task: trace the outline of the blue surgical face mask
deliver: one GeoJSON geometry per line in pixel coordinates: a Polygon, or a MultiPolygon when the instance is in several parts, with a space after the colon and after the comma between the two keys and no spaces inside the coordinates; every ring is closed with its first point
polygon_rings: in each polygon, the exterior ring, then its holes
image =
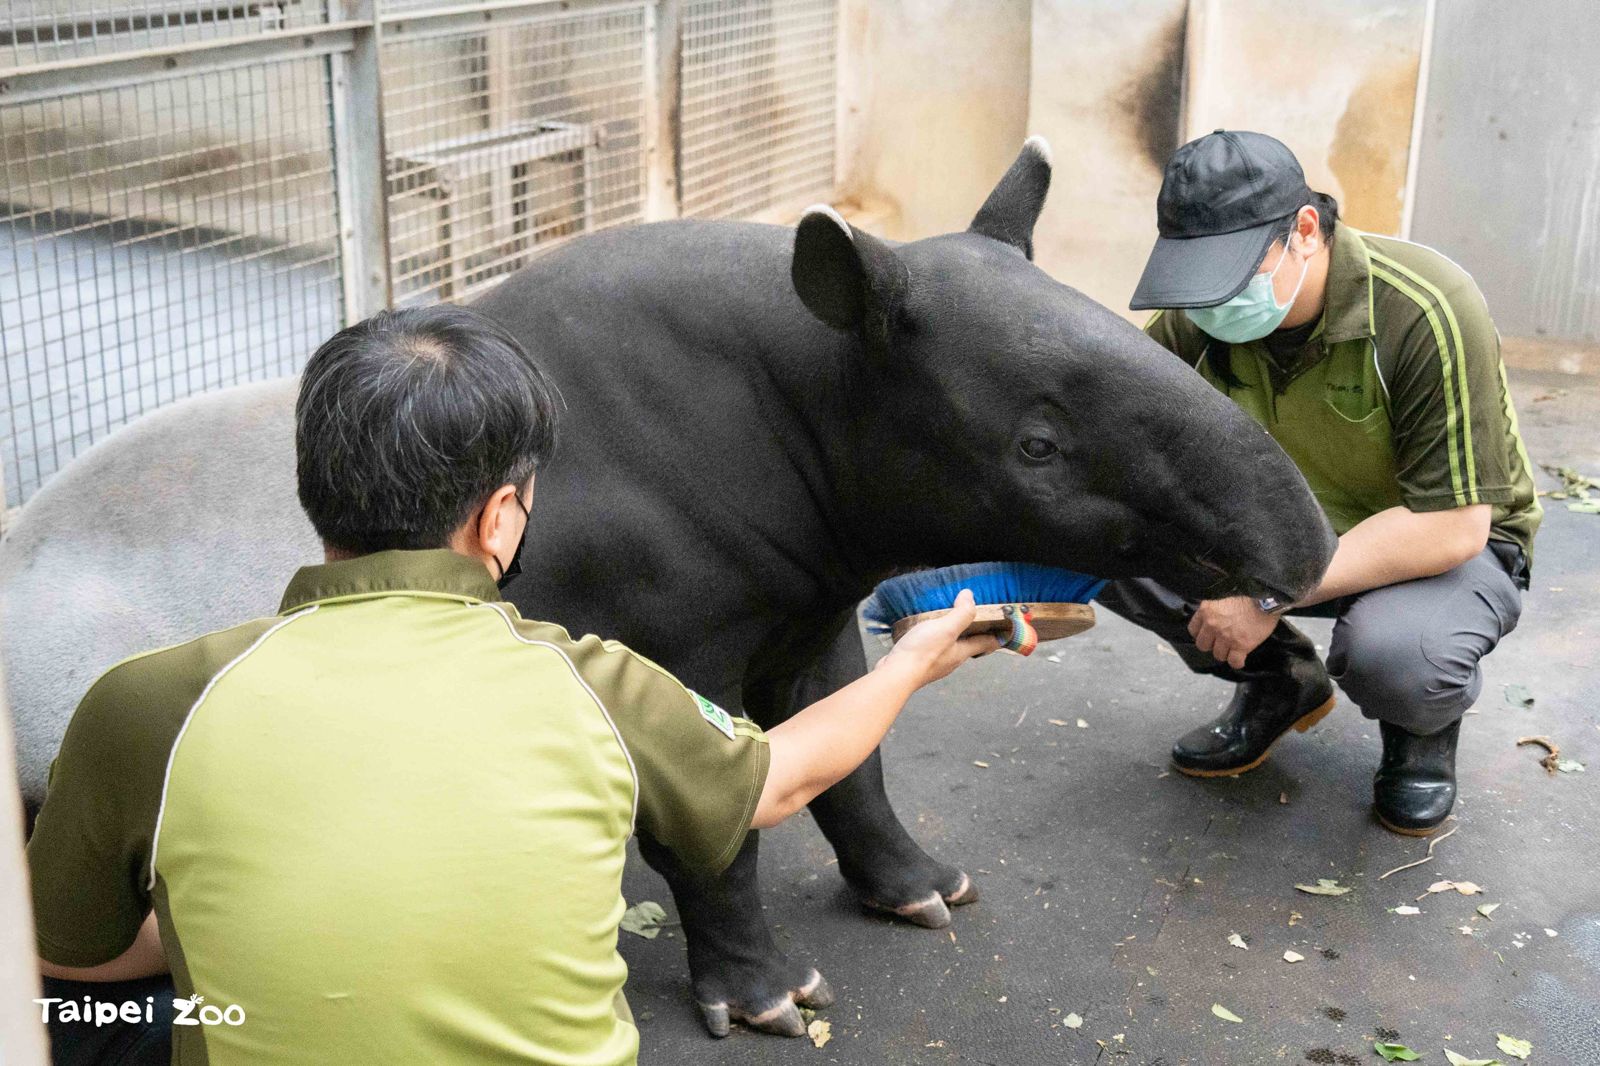
{"type": "Polygon", "coordinates": [[[1278,305],[1274,293],[1274,276],[1290,256],[1289,238],[1285,238],[1284,254],[1271,272],[1257,273],[1240,293],[1228,301],[1212,307],[1187,309],[1185,313],[1206,334],[1220,341],[1233,344],[1241,344],[1260,339],[1275,331],[1286,317],[1302,286],[1308,267],[1307,261],[1301,256],[1302,270],[1294,291],[1285,303],[1278,305]]]}

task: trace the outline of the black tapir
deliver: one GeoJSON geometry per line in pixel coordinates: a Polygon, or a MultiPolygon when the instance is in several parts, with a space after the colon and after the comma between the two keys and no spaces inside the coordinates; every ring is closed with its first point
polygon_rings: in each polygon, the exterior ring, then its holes
{"type": "MultiPolygon", "coordinates": [[[[551,372],[565,400],[558,457],[538,479],[522,577],[507,592],[525,614],[618,639],[663,664],[708,698],[769,726],[865,671],[852,611],[879,579],[904,568],[993,559],[1064,565],[1106,576],[1152,575],[1187,594],[1304,593],[1321,577],[1335,539],[1298,471],[1257,423],[1131,325],[1031,264],[1031,234],[1049,182],[1048,148],[1031,139],[965,232],[897,245],[857,232],[826,207],[810,210],[797,227],[674,221],[576,239],[513,276],[476,305],[508,327],[551,372]]],[[[292,489],[292,381],[231,390],[176,406],[125,430],[69,467],[34,498],[0,557],[4,642],[26,797],[34,805],[73,704],[97,672],[122,655],[270,612],[292,569],[319,556],[292,489]]],[[[755,833],[727,873],[710,885],[686,880],[662,850],[642,840],[645,857],[669,879],[685,925],[694,996],[712,1033],[726,1033],[730,1018],[789,1035],[803,1031],[796,1002],[821,1006],[832,997],[818,972],[779,953],[760,910],[755,833]]],[[[811,806],[847,880],[866,903],[934,928],[977,893],[968,875],[925,854],[892,813],[877,756],[811,806]]]]}

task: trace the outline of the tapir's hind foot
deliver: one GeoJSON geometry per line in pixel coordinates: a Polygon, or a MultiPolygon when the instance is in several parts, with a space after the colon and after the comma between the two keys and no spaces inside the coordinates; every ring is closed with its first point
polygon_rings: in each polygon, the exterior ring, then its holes
{"type": "Polygon", "coordinates": [[[758,990],[764,982],[749,983],[747,995],[741,996],[724,995],[724,982],[714,979],[696,981],[695,996],[707,1029],[713,1037],[727,1037],[731,1022],[737,1022],[750,1028],[777,1035],[797,1037],[805,1034],[807,1026],[799,1008],[820,1009],[834,1002],[834,994],[826,981],[816,969],[808,968],[802,983],[775,994],[763,996],[758,990]]]}
{"type": "Polygon", "coordinates": [[[962,905],[976,901],[979,897],[976,885],[966,873],[955,869],[957,877],[953,888],[933,891],[920,898],[896,905],[887,904],[872,896],[862,896],[863,905],[871,910],[892,915],[927,928],[943,928],[951,923],[949,907],[962,905]]]}

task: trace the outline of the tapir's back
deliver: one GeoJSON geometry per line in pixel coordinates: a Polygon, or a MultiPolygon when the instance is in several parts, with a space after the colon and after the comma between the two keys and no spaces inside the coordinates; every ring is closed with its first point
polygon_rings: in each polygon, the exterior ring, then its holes
{"type": "MultiPolygon", "coordinates": [[[[480,308],[508,325],[552,373],[565,399],[561,445],[554,467],[540,475],[533,536],[523,556],[531,577],[515,598],[535,615],[631,642],[667,661],[654,632],[673,624],[649,603],[704,601],[709,585],[738,587],[749,570],[705,549],[706,533],[718,519],[719,469],[771,459],[759,446],[765,419],[731,377],[733,363],[702,358],[785,332],[784,315],[805,314],[787,287],[788,229],[745,224],[679,222],[627,228],[583,238],[540,258],[480,301],[480,308]],[[702,444],[708,435],[745,442],[742,456],[721,460],[702,444]]],[[[136,421],[69,464],[32,499],[0,549],[0,647],[18,739],[19,774],[28,804],[41,802],[47,771],[77,701],[101,672],[122,658],[271,613],[294,568],[321,558],[320,546],[296,499],[292,409],[299,379],[287,378],[190,398],[136,421]]]]}

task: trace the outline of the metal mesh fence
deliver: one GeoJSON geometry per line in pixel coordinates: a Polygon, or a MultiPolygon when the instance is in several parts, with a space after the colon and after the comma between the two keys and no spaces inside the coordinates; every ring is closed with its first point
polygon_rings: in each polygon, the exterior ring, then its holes
{"type": "Polygon", "coordinates": [[[493,32],[419,37],[385,47],[385,122],[389,156],[391,259],[395,301],[413,303],[463,299],[525,264],[531,254],[564,237],[644,218],[643,142],[646,5],[631,3],[584,12],[540,15],[496,26],[493,32]]]}
{"type": "Polygon", "coordinates": [[[326,63],[295,60],[183,77],[0,109],[0,340],[8,402],[0,414],[8,503],[24,499],[65,460],[119,424],[153,407],[201,390],[291,372],[341,321],[326,63]]]}
{"type": "Polygon", "coordinates": [[[61,464],[125,421],[188,394],[292,372],[334,330],[383,304],[467,299],[553,245],[585,231],[670,216],[767,217],[829,195],[833,186],[836,0],[123,0],[15,0],[0,7],[0,350],[7,396],[0,410],[0,468],[7,506],[25,501],[61,464]]]}
{"type": "Polygon", "coordinates": [[[684,6],[680,167],[682,174],[682,213],[687,217],[742,217],[799,206],[830,194],[834,184],[837,14],[836,0],[691,0],[684,6]]]}

